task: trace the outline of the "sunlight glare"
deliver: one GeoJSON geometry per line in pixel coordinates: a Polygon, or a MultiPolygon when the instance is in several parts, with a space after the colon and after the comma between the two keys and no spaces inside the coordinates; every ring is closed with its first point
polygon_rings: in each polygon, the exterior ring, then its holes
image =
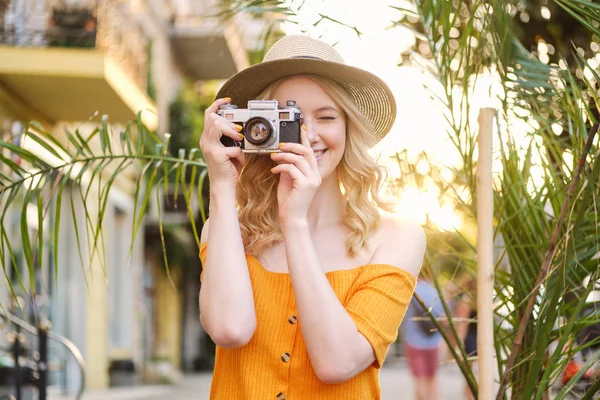
{"type": "Polygon", "coordinates": [[[445,230],[452,230],[460,228],[461,224],[461,221],[454,211],[451,205],[446,204],[439,208],[433,213],[429,216],[431,221],[441,228],[445,230]]]}
{"type": "MultiPolygon", "coordinates": [[[[301,10],[296,9],[297,23],[285,23],[283,28],[287,34],[303,34],[318,38],[334,45],[347,64],[370,71],[386,82],[394,94],[397,105],[397,118],[391,131],[372,151],[381,160],[388,160],[396,153],[406,151],[405,158],[410,164],[415,164],[419,174],[426,175],[432,171],[428,161],[421,158],[421,154],[426,153],[430,160],[438,165],[453,167],[459,166],[462,160],[447,136],[444,112],[438,103],[432,99],[432,91],[441,96],[443,89],[437,80],[417,66],[399,66],[401,53],[415,44],[415,38],[411,32],[401,27],[395,27],[392,21],[399,20],[403,14],[390,6],[413,8],[409,1],[374,0],[367,2],[360,0],[289,0],[292,7],[302,4],[301,10]],[[361,38],[353,29],[325,19],[315,25],[322,15],[327,15],[361,31],[361,38]]],[[[447,226],[458,226],[458,216],[451,218],[452,207],[442,210],[438,197],[439,191],[432,178],[419,188],[406,184],[397,204],[397,215],[414,220],[422,224],[426,223],[429,215],[436,215],[435,220],[447,226]]],[[[400,169],[393,160],[385,162],[391,179],[400,177],[400,169]]],[[[450,170],[445,176],[452,179],[450,170]]]]}

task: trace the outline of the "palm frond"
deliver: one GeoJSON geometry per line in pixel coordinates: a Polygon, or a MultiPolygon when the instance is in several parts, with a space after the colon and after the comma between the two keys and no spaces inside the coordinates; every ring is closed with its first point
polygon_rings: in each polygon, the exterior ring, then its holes
{"type": "MultiPolygon", "coordinates": [[[[185,199],[196,239],[198,239],[192,207],[193,197],[201,192],[205,177],[206,166],[198,151],[180,151],[177,158],[167,152],[170,134],[160,138],[143,127],[140,112],[136,121],[130,122],[117,136],[113,133],[107,116],[103,116],[97,127],[85,135],[79,127],[73,131],[65,130],[64,135],[48,132],[37,122],[29,123],[19,138],[20,145],[14,144],[16,137],[6,141],[0,140],[1,173],[0,198],[0,220],[4,226],[6,216],[12,212],[20,215],[20,237],[9,237],[4,231],[0,238],[0,257],[4,274],[8,277],[9,266],[18,264],[14,253],[15,245],[22,251],[27,268],[29,287],[25,287],[18,268],[14,269],[22,290],[29,293],[35,293],[34,280],[35,264],[42,265],[45,242],[57,248],[59,243],[61,222],[65,215],[61,212],[65,194],[70,198],[71,214],[80,260],[83,266],[97,257],[104,267],[104,246],[103,223],[109,202],[112,187],[120,181],[127,180],[133,188],[134,208],[131,231],[132,247],[146,214],[154,191],[157,195],[162,183],[168,186],[171,176],[176,181],[175,196],[182,194],[185,199]],[[85,222],[83,231],[79,225],[74,201],[78,196],[82,205],[85,222]],[[30,235],[30,208],[35,208],[38,229],[35,236],[30,235]],[[52,230],[43,229],[50,214],[54,222],[52,230]],[[99,146],[93,146],[94,141],[99,141],[99,146]],[[191,177],[187,173],[188,169],[193,171],[191,177]]],[[[58,252],[54,251],[54,274],[58,276],[58,252]]],[[[158,220],[162,232],[162,218],[158,220]]],[[[165,254],[165,262],[168,267],[168,259],[165,254]]]]}
{"type": "MultiPolygon", "coordinates": [[[[581,328],[580,324],[561,324],[563,320],[591,323],[590,319],[578,315],[586,300],[588,291],[581,283],[586,276],[597,280],[598,260],[593,257],[598,251],[599,156],[597,145],[590,140],[592,124],[597,120],[595,108],[589,104],[597,104],[596,71],[587,67],[588,75],[581,75],[588,61],[579,56],[570,58],[578,61],[577,65],[569,65],[565,59],[560,66],[546,63],[522,45],[514,28],[516,2],[457,1],[453,2],[413,1],[420,22],[402,21],[425,37],[429,48],[428,57],[444,91],[440,103],[446,107],[450,136],[463,161],[462,169],[456,171],[457,179],[466,184],[472,200],[459,204],[465,219],[474,219],[476,206],[474,172],[478,166],[473,151],[477,130],[469,120],[478,109],[473,92],[481,75],[494,76],[500,86],[498,141],[495,145],[500,172],[496,175],[495,213],[496,231],[504,240],[504,247],[499,257],[508,261],[511,270],[496,269],[495,343],[500,375],[511,386],[513,398],[541,399],[551,383],[561,374],[568,360],[581,346],[564,347],[581,328]],[[473,53],[469,41],[462,35],[474,35],[478,40],[473,53]],[[580,176],[581,180],[568,193],[567,185],[580,176]],[[572,157],[572,165],[564,162],[565,153],[572,157]],[[549,347],[557,342],[560,349],[552,352],[549,347]],[[460,88],[460,99],[456,100],[456,88],[460,88]]],[[[590,30],[599,24],[595,5],[586,1],[556,2],[568,7],[572,16],[590,30]]],[[[497,396],[505,399],[504,387],[497,396]]]]}

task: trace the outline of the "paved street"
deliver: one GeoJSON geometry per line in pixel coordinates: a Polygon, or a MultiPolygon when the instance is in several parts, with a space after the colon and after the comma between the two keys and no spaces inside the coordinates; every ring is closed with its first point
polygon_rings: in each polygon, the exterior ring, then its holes
{"type": "MultiPolygon", "coordinates": [[[[208,400],[211,378],[211,374],[195,374],[185,376],[176,386],[147,386],[98,392],[89,392],[84,396],[84,400],[161,400],[165,399],[174,400],[208,400]]],[[[410,376],[404,361],[392,358],[381,371],[380,376],[383,400],[413,400],[413,385],[410,376]]],[[[439,400],[463,400],[463,380],[458,369],[453,365],[441,366],[438,384],[440,391],[439,400]]]]}

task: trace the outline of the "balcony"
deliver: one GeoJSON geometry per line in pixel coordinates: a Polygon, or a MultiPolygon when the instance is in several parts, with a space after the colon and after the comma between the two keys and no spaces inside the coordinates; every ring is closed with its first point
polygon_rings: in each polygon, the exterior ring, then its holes
{"type": "Polygon", "coordinates": [[[198,1],[179,0],[173,3],[174,10],[169,31],[170,40],[177,59],[184,71],[185,75],[197,80],[226,79],[237,72],[249,66],[249,60],[239,23],[234,20],[223,22],[213,16],[218,7],[218,3],[210,0],[198,1]]]}
{"type": "Polygon", "coordinates": [[[0,85],[29,108],[45,117],[50,121],[83,121],[88,119],[96,112],[109,115],[112,122],[125,122],[135,118],[139,110],[150,110],[142,114],[144,122],[148,128],[155,129],[157,125],[156,107],[146,93],[148,42],[143,33],[127,22],[126,14],[117,0],[106,0],[95,2],[80,1],[75,5],[66,6],[58,0],[31,2],[27,0],[9,0],[7,9],[3,11],[0,5],[0,85]]]}

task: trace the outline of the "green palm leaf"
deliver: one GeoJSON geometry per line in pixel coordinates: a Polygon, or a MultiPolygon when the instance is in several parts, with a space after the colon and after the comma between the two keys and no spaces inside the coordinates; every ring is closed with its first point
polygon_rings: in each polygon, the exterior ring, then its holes
{"type": "MultiPolygon", "coordinates": [[[[161,140],[154,134],[145,129],[138,113],[138,120],[128,124],[119,134],[117,143],[110,129],[108,117],[103,116],[98,127],[84,137],[78,129],[73,132],[65,131],[64,138],[70,147],[35,122],[30,123],[21,136],[22,147],[8,141],[0,141],[0,159],[3,163],[0,191],[0,213],[3,224],[6,216],[12,212],[20,215],[20,237],[10,237],[3,231],[0,241],[0,257],[4,274],[7,278],[10,265],[18,265],[13,249],[20,247],[27,267],[29,287],[25,287],[18,268],[14,269],[17,280],[23,291],[30,294],[35,293],[35,265],[43,265],[44,245],[50,237],[52,245],[56,250],[59,244],[62,215],[61,208],[66,190],[71,200],[71,213],[80,260],[83,265],[98,257],[103,268],[105,264],[104,253],[105,249],[102,226],[107,209],[111,189],[119,179],[135,170],[133,179],[134,213],[131,236],[133,244],[145,217],[153,190],[158,194],[158,186],[163,182],[168,184],[171,173],[176,176],[176,197],[182,188],[188,211],[193,222],[192,203],[204,180],[206,167],[195,150],[186,159],[184,150],[176,159],[167,152],[168,136],[161,140]],[[84,230],[80,229],[73,196],[79,196],[84,212],[84,230]],[[28,211],[35,207],[38,229],[35,237],[30,235],[31,215],[28,211]],[[51,215],[54,222],[51,233],[46,231],[44,222],[51,215]],[[97,136],[100,146],[94,149],[92,142],[97,136]],[[184,172],[189,168],[194,170],[193,176],[189,177],[184,172]],[[88,204],[96,204],[93,209],[88,204]]],[[[54,274],[58,276],[58,252],[54,251],[54,274]]],[[[194,235],[198,238],[197,229],[193,225],[194,235]]],[[[162,219],[159,217],[159,225],[162,233],[162,219]]],[[[10,286],[11,293],[15,295],[14,288],[10,286]]]]}
{"type": "MultiPolygon", "coordinates": [[[[593,280],[597,279],[598,261],[592,258],[598,251],[598,148],[594,146],[588,157],[581,181],[575,189],[576,195],[568,210],[565,226],[559,231],[557,244],[547,273],[537,295],[534,284],[557,221],[546,214],[549,206],[557,216],[565,201],[567,184],[574,178],[575,165],[567,165],[561,160],[567,149],[575,162],[581,158],[590,127],[595,118],[588,99],[597,103],[593,83],[575,77],[573,71],[585,64],[585,60],[575,57],[579,63],[566,69],[544,63],[524,48],[516,34],[509,8],[517,3],[465,1],[448,2],[414,1],[414,7],[421,19],[416,25],[401,20],[426,37],[431,61],[442,85],[447,88],[440,102],[448,108],[447,119],[452,140],[463,159],[463,168],[457,172],[457,180],[467,183],[472,198],[475,193],[476,183],[472,175],[477,163],[472,151],[477,132],[468,122],[471,107],[475,108],[472,93],[478,79],[473,76],[483,72],[496,73],[503,88],[498,131],[497,158],[502,167],[497,180],[495,203],[497,231],[504,239],[503,256],[510,262],[510,274],[497,270],[496,277],[497,317],[496,322],[496,345],[500,375],[507,374],[514,398],[542,398],[552,382],[563,370],[569,357],[582,347],[573,346],[563,353],[561,347],[581,329],[581,324],[560,325],[565,318],[592,324],[592,318],[578,316],[587,296],[582,287],[583,278],[592,275],[593,280]],[[533,318],[527,320],[523,344],[518,348],[514,365],[507,366],[506,361],[528,301],[533,301],[533,318]],[[518,145],[510,123],[518,118],[530,127],[525,146],[518,145]],[[465,34],[476,34],[479,40],[475,55],[466,45],[465,34]],[[452,90],[461,86],[463,102],[454,100],[452,90]],[[562,126],[564,134],[559,138],[552,132],[555,124],[562,126]],[[577,301],[565,302],[564,298],[578,292],[577,301]],[[560,349],[549,354],[550,344],[557,342],[560,349]],[[450,35],[450,27],[457,27],[460,33],[450,35]],[[505,288],[510,288],[510,296],[504,294],[505,288]]],[[[569,2],[570,12],[589,29],[600,23],[589,2],[569,2]]],[[[476,199],[460,208],[466,213],[465,218],[475,218],[476,199]]]]}

